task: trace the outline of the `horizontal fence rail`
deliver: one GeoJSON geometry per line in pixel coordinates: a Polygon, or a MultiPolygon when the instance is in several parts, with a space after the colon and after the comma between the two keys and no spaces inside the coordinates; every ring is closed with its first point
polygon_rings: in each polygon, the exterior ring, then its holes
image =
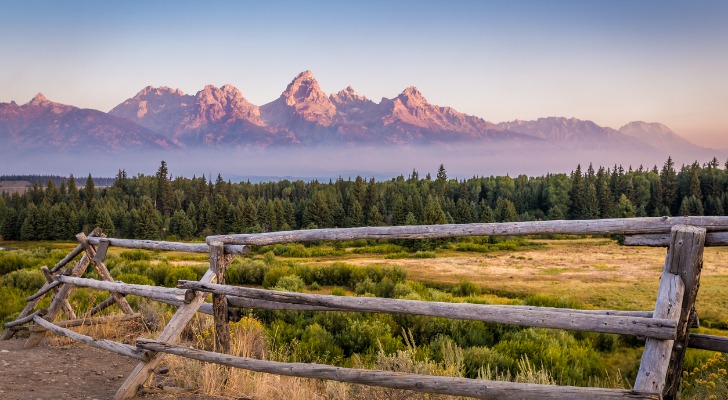
{"type": "Polygon", "coordinates": [[[537,307],[514,309],[506,305],[487,305],[464,303],[450,303],[368,297],[356,297],[294,293],[214,284],[180,280],[178,286],[182,288],[218,294],[272,301],[320,306],[335,307],[360,312],[373,312],[420,315],[537,327],[635,335],[660,339],[674,339],[676,326],[674,320],[611,315],[603,315],[582,313],[571,310],[554,311],[542,310],[537,307]]]}
{"type": "Polygon", "coordinates": [[[240,357],[170,345],[156,341],[144,339],[137,339],[137,347],[148,350],[167,353],[189,358],[253,371],[308,378],[323,379],[400,389],[408,389],[440,394],[498,400],[524,400],[623,399],[660,399],[659,394],[626,390],[531,384],[511,382],[481,380],[464,378],[435,376],[388,371],[345,368],[319,364],[310,364],[279,362],[240,357]]]}
{"type": "MultiPolygon", "coordinates": [[[[111,246],[135,249],[174,251],[197,253],[209,253],[209,246],[203,242],[198,244],[192,243],[170,242],[145,240],[88,237],[88,242],[92,244],[97,245],[103,242],[108,242],[111,246]]],[[[244,255],[249,253],[249,249],[244,246],[225,244],[225,252],[229,254],[237,254],[244,255]]]]}
{"type": "Polygon", "coordinates": [[[516,236],[554,234],[599,235],[615,234],[624,235],[669,233],[674,225],[692,225],[705,227],[707,231],[728,231],[728,217],[653,217],[645,218],[586,220],[568,220],[495,223],[424,225],[379,227],[339,228],[276,232],[257,234],[215,235],[205,238],[208,244],[219,241],[228,244],[259,245],[326,240],[384,239],[428,239],[452,237],[481,236],[516,236]]]}

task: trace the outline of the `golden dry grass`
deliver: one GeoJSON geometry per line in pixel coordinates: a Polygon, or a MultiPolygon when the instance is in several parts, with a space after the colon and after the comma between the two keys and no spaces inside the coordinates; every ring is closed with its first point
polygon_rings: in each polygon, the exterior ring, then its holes
{"type": "MultiPolygon", "coordinates": [[[[504,302],[511,298],[537,294],[577,300],[590,308],[636,310],[653,310],[666,253],[666,248],[635,247],[621,246],[611,240],[599,238],[564,240],[536,240],[542,247],[513,252],[503,251],[484,254],[471,252],[439,251],[436,259],[408,259],[388,260],[382,255],[357,256],[335,259],[355,265],[377,265],[399,266],[407,270],[409,279],[436,284],[455,284],[464,279],[477,283],[485,290],[487,299],[494,302],[504,302]]],[[[728,320],[728,292],[723,289],[728,282],[728,247],[707,247],[704,253],[704,265],[697,305],[700,314],[710,318],[728,320]]],[[[313,263],[323,265],[334,261],[329,259],[313,263]]]]}

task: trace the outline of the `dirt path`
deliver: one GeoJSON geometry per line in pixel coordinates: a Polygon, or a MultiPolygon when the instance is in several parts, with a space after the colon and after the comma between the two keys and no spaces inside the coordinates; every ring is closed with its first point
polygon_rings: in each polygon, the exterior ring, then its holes
{"type": "MultiPolygon", "coordinates": [[[[111,399],[138,361],[109,352],[75,344],[62,346],[49,345],[44,343],[32,349],[23,349],[24,340],[14,339],[0,342],[0,400],[54,400],[58,399],[101,400],[111,399]]],[[[165,399],[185,400],[220,399],[211,397],[191,395],[145,395],[134,398],[138,400],[165,399]]]]}

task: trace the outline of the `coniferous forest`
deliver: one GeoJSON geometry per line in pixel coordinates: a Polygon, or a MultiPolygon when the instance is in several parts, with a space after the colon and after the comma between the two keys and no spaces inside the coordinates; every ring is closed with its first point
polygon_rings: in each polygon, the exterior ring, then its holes
{"type": "Polygon", "coordinates": [[[379,182],[359,176],[327,182],[297,180],[259,183],[231,183],[219,175],[214,181],[205,177],[172,177],[164,160],[154,175],[127,176],[125,170],[120,170],[109,186],[97,188],[91,175],[81,184],[72,175],[68,179],[37,181],[27,192],[0,196],[0,236],[5,240],[39,240],[72,239],[76,233],[94,226],[101,226],[109,236],[148,239],[191,239],[213,234],[262,232],[284,230],[341,227],[517,221],[556,219],[584,219],[649,216],[706,215],[724,215],[728,207],[728,170],[715,159],[703,164],[697,162],[677,168],[669,158],[661,167],[626,169],[619,165],[598,168],[577,166],[570,174],[548,174],[536,177],[510,176],[474,177],[462,180],[449,178],[445,167],[441,164],[435,177],[421,175],[414,169],[410,174],[379,182]]]}

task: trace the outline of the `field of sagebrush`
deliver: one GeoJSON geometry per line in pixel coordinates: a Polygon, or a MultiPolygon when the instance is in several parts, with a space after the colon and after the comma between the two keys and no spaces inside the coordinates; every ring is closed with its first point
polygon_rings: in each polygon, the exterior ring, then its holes
{"type": "MultiPolygon", "coordinates": [[[[256,247],[248,257],[237,257],[228,271],[227,283],[280,290],[348,296],[373,296],[433,301],[510,304],[595,309],[646,310],[653,309],[666,249],[621,246],[609,238],[574,237],[501,239],[477,237],[423,242],[361,240],[337,243],[294,244],[256,247]]],[[[232,324],[234,353],[280,361],[318,362],[342,366],[385,369],[443,375],[583,386],[632,387],[644,343],[635,337],[529,328],[429,317],[364,313],[245,310],[243,320],[232,324]]],[[[171,376],[180,385],[217,395],[245,393],[255,398],[277,397],[266,390],[296,387],[296,393],[285,393],[290,398],[392,398],[389,390],[295,379],[296,385],[270,384],[271,379],[285,379],[175,359],[171,376]]],[[[0,242],[0,247],[14,249],[0,252],[0,322],[11,321],[24,306],[24,300],[45,282],[39,266],[52,266],[74,247],[74,243],[48,242],[0,242]]],[[[206,254],[111,249],[105,262],[114,278],[125,282],[174,287],[179,279],[199,279],[209,266],[206,254]]],[[[728,281],[728,248],[706,248],[697,308],[702,325],[698,332],[728,335],[728,293],[722,289],[728,281]]],[[[683,399],[727,396],[725,373],[728,364],[722,355],[690,350],[687,356],[683,399]]],[[[210,319],[201,315],[185,330],[184,339],[202,348],[211,348],[214,332],[210,319]]],[[[131,304],[148,314],[148,330],[160,329],[174,309],[128,295],[131,304]]],[[[107,293],[77,288],[69,301],[81,313],[106,298],[107,293]]]]}

